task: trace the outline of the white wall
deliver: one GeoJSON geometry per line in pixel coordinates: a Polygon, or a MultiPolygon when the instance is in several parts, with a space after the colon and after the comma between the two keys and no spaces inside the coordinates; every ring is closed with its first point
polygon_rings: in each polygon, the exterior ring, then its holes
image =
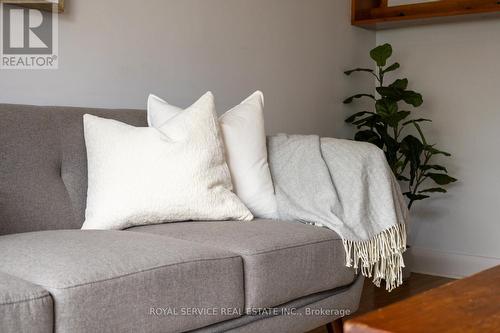
{"type": "Polygon", "coordinates": [[[434,123],[425,127],[432,142],[438,143],[441,148],[454,154],[452,159],[442,161],[448,165],[450,173],[460,180],[456,185],[450,186],[449,194],[439,196],[416,205],[414,214],[412,235],[416,262],[416,271],[454,276],[466,275],[492,265],[500,264],[500,64],[500,20],[485,20],[468,23],[440,24],[377,32],[377,43],[391,42],[395,51],[395,57],[402,65],[402,75],[409,78],[411,87],[424,95],[424,104],[419,115],[433,119],[434,123]]]}
{"type": "Polygon", "coordinates": [[[219,112],[238,103],[256,89],[262,89],[266,96],[266,119],[269,132],[312,133],[335,136],[346,136],[352,134],[343,121],[348,111],[340,102],[351,91],[362,88],[371,89],[371,81],[345,78],[342,71],[360,62],[375,43],[375,33],[354,28],[350,24],[350,5],[348,1],[316,0],[108,0],[68,0],[65,14],[60,15],[60,69],[52,71],[1,71],[0,76],[0,102],[34,104],[137,108],[144,108],[147,95],[151,92],[167,98],[172,103],[185,107],[210,88],[216,96],[219,112]]]}

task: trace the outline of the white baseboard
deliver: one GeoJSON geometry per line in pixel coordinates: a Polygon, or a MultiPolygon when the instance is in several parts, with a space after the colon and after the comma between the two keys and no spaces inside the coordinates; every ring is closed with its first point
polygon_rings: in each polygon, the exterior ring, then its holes
{"type": "Polygon", "coordinates": [[[459,253],[454,253],[412,246],[411,250],[412,258],[412,272],[440,276],[454,278],[460,278],[468,276],[495,266],[500,265],[500,258],[496,258],[471,255],[459,253]]]}

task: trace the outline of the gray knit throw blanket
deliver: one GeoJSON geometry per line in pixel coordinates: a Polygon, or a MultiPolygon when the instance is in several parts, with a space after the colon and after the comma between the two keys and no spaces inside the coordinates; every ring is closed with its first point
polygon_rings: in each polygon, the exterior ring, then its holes
{"type": "Polygon", "coordinates": [[[382,280],[386,280],[386,289],[390,291],[402,284],[402,269],[404,265],[402,254],[406,249],[406,226],[409,214],[399,186],[388,165],[383,152],[372,144],[316,136],[286,135],[276,135],[268,138],[269,161],[278,203],[279,218],[285,220],[293,220],[328,228],[339,234],[342,238],[346,254],[346,267],[352,267],[367,277],[373,277],[373,283],[379,288],[382,280]]]}

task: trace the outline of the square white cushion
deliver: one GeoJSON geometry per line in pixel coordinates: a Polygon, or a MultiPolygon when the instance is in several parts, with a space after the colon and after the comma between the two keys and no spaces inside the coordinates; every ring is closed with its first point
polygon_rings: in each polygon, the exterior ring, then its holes
{"type": "Polygon", "coordinates": [[[143,128],[131,126],[117,121],[89,115],[84,115],[84,127],[88,164],[88,186],[86,220],[81,229],[123,229],[133,226],[177,221],[200,220],[250,220],[254,217],[250,212],[232,191],[231,177],[226,163],[212,93],[207,93],[193,105],[158,128],[147,127],[143,128]]]}
{"type": "MultiPolygon", "coordinates": [[[[226,152],[226,156],[231,174],[235,192],[243,202],[255,216],[266,218],[277,218],[277,206],[273,184],[267,158],[267,151],[264,121],[264,97],[261,91],[257,91],[238,105],[221,116],[219,120],[222,131],[226,152]]],[[[175,116],[182,112],[181,108],[169,104],[155,95],[150,95],[148,101],[148,122],[150,126],[158,128],[175,116]]]]}

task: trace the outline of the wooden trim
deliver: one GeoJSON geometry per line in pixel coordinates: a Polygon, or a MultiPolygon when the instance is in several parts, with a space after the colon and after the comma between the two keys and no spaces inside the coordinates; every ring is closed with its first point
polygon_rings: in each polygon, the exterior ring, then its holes
{"type": "Polygon", "coordinates": [[[424,15],[433,16],[447,16],[458,15],[476,11],[486,12],[491,10],[496,11],[500,10],[500,7],[497,0],[456,0],[452,1],[442,1],[409,5],[404,5],[398,6],[373,8],[371,11],[371,18],[382,18],[402,16],[420,16],[424,15]]]}
{"type": "MultiPolygon", "coordinates": [[[[20,6],[25,7],[31,8],[52,12],[53,9],[56,4],[48,0],[0,0],[0,2],[7,4],[11,4],[20,6]]],[[[65,0],[59,0],[57,4],[57,12],[59,13],[63,13],[64,11],[65,0]]]]}
{"type": "Polygon", "coordinates": [[[371,18],[371,11],[373,8],[377,8],[381,6],[381,1],[383,0],[353,0],[352,3],[352,22],[353,24],[358,20],[368,19],[371,18]]]}
{"type": "Polygon", "coordinates": [[[441,21],[454,21],[462,19],[489,17],[500,17],[500,0],[444,0],[433,2],[386,7],[387,1],[383,0],[378,1],[356,0],[352,0],[352,6],[353,10],[352,17],[352,24],[361,27],[371,29],[379,29],[420,24],[441,21]]]}

